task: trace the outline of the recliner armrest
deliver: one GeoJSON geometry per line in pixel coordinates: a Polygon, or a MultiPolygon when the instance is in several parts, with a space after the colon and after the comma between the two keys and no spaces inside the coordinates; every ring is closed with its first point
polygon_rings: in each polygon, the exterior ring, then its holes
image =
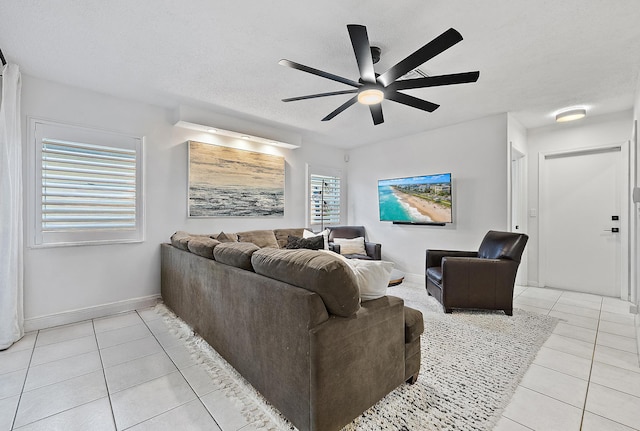
{"type": "Polygon", "coordinates": [[[381,260],[381,244],[377,243],[374,243],[365,241],[365,246],[366,254],[370,257],[375,260],[381,260]]]}
{"type": "Polygon", "coordinates": [[[329,250],[334,252],[340,254],[340,245],[332,242],[330,242],[329,245],[329,250]]]}
{"type": "Polygon", "coordinates": [[[485,296],[489,293],[511,289],[513,289],[513,281],[518,264],[514,261],[503,259],[493,259],[462,257],[455,257],[445,256],[442,261],[443,285],[446,286],[445,295],[466,296],[471,296],[480,295],[485,296]]]}
{"type": "Polygon", "coordinates": [[[425,269],[431,267],[440,267],[442,264],[442,259],[445,257],[462,257],[477,258],[477,251],[468,251],[446,250],[438,250],[426,249],[426,260],[425,269]]]}

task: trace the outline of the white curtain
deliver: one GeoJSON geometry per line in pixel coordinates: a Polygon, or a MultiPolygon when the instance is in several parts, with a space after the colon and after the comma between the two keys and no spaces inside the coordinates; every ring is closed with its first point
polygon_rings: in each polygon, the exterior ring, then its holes
{"type": "Polygon", "coordinates": [[[22,142],[20,122],[20,108],[21,76],[18,65],[8,64],[2,68],[2,97],[0,101],[0,350],[8,348],[24,335],[23,320],[23,209],[22,186],[22,142]]]}

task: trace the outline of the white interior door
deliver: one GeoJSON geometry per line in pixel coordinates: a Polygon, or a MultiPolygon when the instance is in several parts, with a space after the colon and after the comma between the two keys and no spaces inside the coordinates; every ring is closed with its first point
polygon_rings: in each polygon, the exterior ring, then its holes
{"type": "Polygon", "coordinates": [[[626,167],[623,161],[623,153],[621,145],[611,147],[577,151],[567,153],[542,155],[540,159],[540,203],[541,233],[540,280],[545,286],[609,296],[621,297],[622,275],[627,272],[623,260],[622,239],[628,235],[623,228],[626,224],[626,213],[622,207],[624,192],[626,167]]]}

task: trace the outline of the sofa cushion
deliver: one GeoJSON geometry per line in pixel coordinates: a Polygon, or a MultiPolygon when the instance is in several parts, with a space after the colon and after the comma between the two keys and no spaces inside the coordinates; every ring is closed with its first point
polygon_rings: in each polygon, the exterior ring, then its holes
{"type": "Polygon", "coordinates": [[[303,237],[304,228],[290,228],[288,229],[274,229],[273,232],[275,236],[279,246],[279,248],[285,248],[288,241],[289,236],[303,237]]]}
{"type": "Polygon", "coordinates": [[[231,242],[238,242],[238,238],[237,234],[233,233],[226,233],[222,231],[220,234],[211,236],[212,238],[217,240],[222,243],[231,242]]]}
{"type": "Polygon", "coordinates": [[[424,321],[423,316],[421,312],[415,309],[405,306],[404,305],[405,329],[405,343],[410,343],[414,341],[419,338],[424,331],[424,321]]]}
{"type": "Polygon", "coordinates": [[[260,249],[257,245],[247,242],[228,242],[217,245],[213,250],[214,257],[216,261],[225,264],[247,270],[253,271],[251,260],[252,254],[256,251],[260,249]]]}
{"type": "Polygon", "coordinates": [[[339,316],[346,317],[353,315],[360,308],[359,293],[355,276],[346,263],[328,253],[302,249],[296,250],[277,249],[263,248],[253,253],[252,262],[255,273],[303,288],[316,293],[321,297],[329,313],[339,316]]]}
{"type": "Polygon", "coordinates": [[[221,243],[218,241],[209,237],[193,237],[188,243],[188,249],[193,253],[210,259],[214,259],[213,251],[215,247],[221,243]]]}
{"type": "Polygon", "coordinates": [[[191,238],[191,234],[184,231],[176,231],[171,237],[171,244],[175,247],[183,250],[188,251],[188,243],[191,238]]]}
{"type": "Polygon", "coordinates": [[[268,247],[275,248],[279,248],[279,246],[274,233],[272,230],[252,230],[254,231],[238,232],[237,234],[239,242],[247,242],[252,243],[256,245],[261,248],[268,247]]]}
{"type": "Polygon", "coordinates": [[[288,236],[288,241],[284,248],[289,249],[302,249],[319,250],[324,248],[324,238],[321,236],[317,236],[310,238],[302,238],[295,236],[288,236]]]}
{"type": "Polygon", "coordinates": [[[179,248],[183,250],[188,251],[188,244],[191,239],[196,238],[210,238],[210,234],[194,234],[183,231],[176,231],[171,237],[171,244],[175,247],[179,248]]]}
{"type": "Polygon", "coordinates": [[[358,237],[353,239],[341,238],[334,238],[334,243],[340,246],[340,253],[344,255],[351,255],[353,254],[366,255],[366,252],[364,242],[364,237],[358,237]]]}

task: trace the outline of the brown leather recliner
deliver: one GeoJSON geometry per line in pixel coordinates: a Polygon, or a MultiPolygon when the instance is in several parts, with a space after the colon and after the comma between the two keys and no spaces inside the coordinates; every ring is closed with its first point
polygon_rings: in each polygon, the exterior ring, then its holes
{"type": "Polygon", "coordinates": [[[328,238],[330,249],[340,254],[340,246],[334,243],[334,238],[344,238],[351,239],[359,237],[365,238],[365,247],[366,255],[354,254],[345,255],[344,257],[367,260],[381,260],[381,244],[366,241],[365,232],[365,226],[335,226],[326,228],[329,230],[328,238]]]}
{"type": "Polygon", "coordinates": [[[489,231],[484,238],[477,252],[441,250],[426,250],[426,288],[430,296],[435,297],[443,306],[446,313],[450,313],[453,308],[469,308],[503,310],[508,315],[512,315],[513,301],[513,291],[517,270],[528,239],[528,235],[508,232],[489,231]]]}

